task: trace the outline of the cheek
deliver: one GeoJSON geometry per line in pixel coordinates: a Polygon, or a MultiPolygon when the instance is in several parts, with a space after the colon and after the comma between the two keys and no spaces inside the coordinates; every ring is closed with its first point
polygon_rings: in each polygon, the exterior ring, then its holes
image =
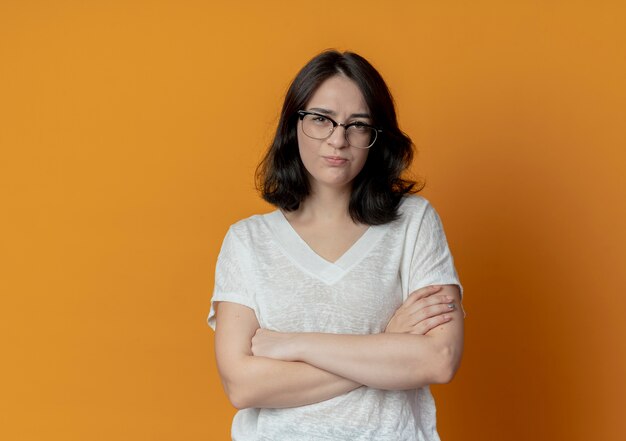
{"type": "Polygon", "coordinates": [[[300,139],[300,136],[298,139],[298,149],[301,159],[305,160],[304,159],[311,155],[311,147],[307,141],[307,140],[300,139]]]}
{"type": "Polygon", "coordinates": [[[300,158],[305,168],[308,172],[313,163],[315,155],[315,146],[311,144],[311,139],[301,137],[300,132],[298,135],[298,150],[300,158]]]}
{"type": "Polygon", "coordinates": [[[358,171],[359,172],[362,170],[367,160],[369,154],[369,150],[363,150],[365,151],[360,151],[354,156],[355,160],[355,164],[357,165],[358,171]]]}

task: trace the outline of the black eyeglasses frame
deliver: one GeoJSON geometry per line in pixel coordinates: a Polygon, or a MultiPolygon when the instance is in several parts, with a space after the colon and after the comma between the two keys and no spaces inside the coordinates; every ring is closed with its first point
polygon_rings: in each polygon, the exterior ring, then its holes
{"type": "Polygon", "coordinates": [[[338,122],[333,119],[327,115],[321,113],[303,110],[299,110],[295,113],[297,113],[301,121],[308,115],[313,115],[317,116],[322,117],[328,120],[332,123],[333,127],[329,134],[323,138],[315,138],[305,133],[305,135],[313,139],[317,139],[321,140],[326,139],[333,134],[335,129],[339,126],[344,127],[344,135],[348,143],[349,143],[347,130],[351,127],[356,126],[371,128],[374,132],[374,139],[369,146],[365,147],[352,146],[352,144],[349,145],[356,148],[364,149],[368,149],[372,147],[375,143],[378,138],[378,134],[383,132],[382,130],[376,127],[361,121],[354,121],[347,124],[338,122]]]}

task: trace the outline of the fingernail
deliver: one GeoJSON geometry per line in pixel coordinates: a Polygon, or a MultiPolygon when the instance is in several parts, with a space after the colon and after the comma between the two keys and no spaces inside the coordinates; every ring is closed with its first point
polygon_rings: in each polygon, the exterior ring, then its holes
{"type": "Polygon", "coordinates": [[[451,303],[447,304],[447,306],[449,309],[453,309],[455,308],[455,304],[454,303],[451,303]]]}

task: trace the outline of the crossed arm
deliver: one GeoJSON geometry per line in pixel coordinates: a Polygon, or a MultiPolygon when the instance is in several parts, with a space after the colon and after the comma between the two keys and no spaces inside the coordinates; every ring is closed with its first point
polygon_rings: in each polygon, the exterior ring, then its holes
{"type": "Polygon", "coordinates": [[[458,287],[449,284],[439,287],[427,287],[413,293],[396,312],[382,334],[356,335],[313,333],[282,333],[261,329],[253,311],[245,306],[228,302],[221,302],[218,308],[215,347],[218,366],[223,385],[232,404],[238,408],[254,407],[265,408],[294,407],[327,400],[364,385],[381,389],[414,389],[425,385],[450,381],[459,365],[463,346],[463,318],[458,287]]]}

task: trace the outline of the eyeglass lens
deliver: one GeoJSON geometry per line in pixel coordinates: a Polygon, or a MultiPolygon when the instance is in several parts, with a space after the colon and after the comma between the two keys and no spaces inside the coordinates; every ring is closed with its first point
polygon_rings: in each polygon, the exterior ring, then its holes
{"type": "MultiPolygon", "coordinates": [[[[325,139],[329,137],[334,130],[333,122],[328,118],[319,115],[307,114],[302,118],[302,128],[305,134],[310,137],[316,139],[325,139]]],[[[368,126],[352,125],[347,128],[345,132],[346,139],[351,146],[359,148],[368,148],[373,144],[376,138],[376,130],[368,126]]]]}

